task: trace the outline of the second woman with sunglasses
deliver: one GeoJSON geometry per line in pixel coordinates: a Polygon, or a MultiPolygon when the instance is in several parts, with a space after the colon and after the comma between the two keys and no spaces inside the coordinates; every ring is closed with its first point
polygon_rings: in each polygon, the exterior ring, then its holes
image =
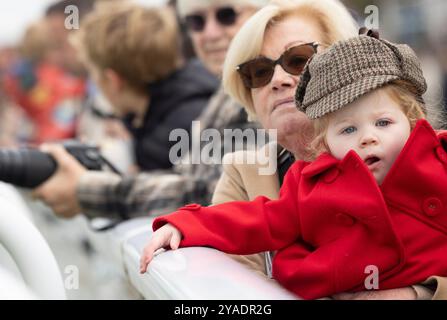
{"type": "MultiPolygon", "coordinates": [[[[288,167],[295,159],[308,160],[307,147],[312,138],[312,130],[308,118],[295,108],[294,97],[300,74],[306,63],[316,51],[323,50],[336,41],[349,38],[357,34],[356,24],[344,6],[336,0],[276,0],[253,16],[236,35],[228,53],[224,67],[223,82],[228,93],[245,107],[251,119],[259,121],[265,129],[277,129],[278,152],[268,156],[277,158],[278,172],[272,175],[259,175],[261,164],[241,164],[243,159],[258,158],[247,155],[250,151],[242,151],[226,155],[224,161],[224,172],[219,181],[213,197],[213,204],[242,200],[251,200],[261,195],[274,199],[278,198],[281,179],[288,167]]],[[[431,298],[433,293],[422,285],[393,290],[359,293],[354,295],[344,294],[332,298],[389,299],[418,299],[431,298]]],[[[252,256],[237,256],[238,260],[247,264],[259,272],[269,274],[271,254],[266,254],[266,265],[256,264],[256,258],[252,256]]],[[[437,296],[446,289],[442,278],[435,278],[431,281],[438,282],[437,296]]],[[[263,155],[272,149],[266,147],[258,151],[263,155]]]]}
{"type": "Polygon", "coordinates": [[[233,38],[247,19],[259,8],[268,2],[265,0],[178,0],[177,5],[178,11],[194,45],[195,52],[199,58],[212,73],[221,75],[223,65],[229,45],[233,38]]]}

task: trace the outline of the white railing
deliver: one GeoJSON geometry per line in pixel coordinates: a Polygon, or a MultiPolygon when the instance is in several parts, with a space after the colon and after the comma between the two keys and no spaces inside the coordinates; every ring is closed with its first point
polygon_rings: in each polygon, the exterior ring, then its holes
{"type": "MultiPolygon", "coordinates": [[[[98,252],[120,268],[134,288],[146,299],[207,299],[264,300],[297,299],[297,297],[281,287],[276,282],[261,277],[221,252],[213,249],[200,247],[184,248],[173,251],[161,252],[155,256],[146,273],[141,276],[139,269],[140,254],[151,235],[152,218],[139,218],[126,221],[105,232],[89,232],[90,241],[98,252]]],[[[0,298],[23,299],[31,298],[62,299],[66,297],[62,278],[56,261],[46,242],[31,222],[29,211],[14,188],[0,184],[0,243],[9,253],[18,268],[21,277],[11,276],[11,272],[5,272],[5,263],[0,262],[0,292],[5,293],[0,298]]]]}
{"type": "Polygon", "coordinates": [[[148,268],[148,272],[143,275],[139,274],[139,266],[140,254],[151,235],[151,225],[152,219],[146,218],[140,218],[123,222],[114,229],[108,232],[107,239],[103,236],[92,234],[94,246],[102,252],[108,252],[111,258],[121,264],[130,281],[145,299],[234,299],[238,300],[247,299],[273,300],[297,299],[297,297],[281,287],[272,280],[266,280],[229,257],[223,253],[213,249],[200,247],[184,248],[173,251],[167,251],[156,255],[148,268]]]}
{"type": "MultiPolygon", "coordinates": [[[[0,189],[0,244],[9,254],[12,259],[15,263],[28,289],[37,297],[43,299],[65,299],[66,297],[62,278],[56,261],[50,249],[45,240],[30,220],[26,205],[19,204],[17,199],[20,199],[16,190],[11,187],[1,184],[0,189]]],[[[13,288],[6,288],[6,283],[13,286],[13,280],[7,281],[0,283],[1,291],[6,293],[13,288]]],[[[5,280],[7,275],[2,275],[5,280]]]]}
{"type": "Polygon", "coordinates": [[[21,282],[13,275],[5,270],[0,266],[0,289],[1,287],[0,294],[0,300],[34,300],[38,298],[21,282]]]}

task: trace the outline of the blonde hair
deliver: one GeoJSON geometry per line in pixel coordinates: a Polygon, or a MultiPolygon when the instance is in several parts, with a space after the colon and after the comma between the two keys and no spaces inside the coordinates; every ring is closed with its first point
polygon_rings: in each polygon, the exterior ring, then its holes
{"type": "MultiPolygon", "coordinates": [[[[357,26],[353,18],[344,5],[337,0],[272,0],[268,5],[261,9],[250,18],[239,31],[233,40],[228,51],[223,70],[223,85],[226,91],[237,101],[245,107],[250,119],[256,119],[256,116],[251,95],[251,90],[245,87],[236,69],[238,65],[259,56],[261,51],[266,31],[273,26],[290,16],[302,16],[306,18],[314,20],[321,30],[321,37],[326,45],[330,45],[337,41],[347,39],[357,34],[357,26]]],[[[291,30],[290,32],[300,32],[291,30]]]]}
{"type": "Polygon", "coordinates": [[[146,91],[147,84],[161,80],[173,72],[178,68],[180,60],[179,49],[179,34],[175,14],[171,8],[149,8],[133,5],[116,5],[114,6],[98,8],[86,17],[79,32],[73,37],[72,42],[79,50],[83,60],[102,71],[108,69],[112,69],[126,81],[129,87],[141,92],[146,91]]]}
{"type": "MultiPolygon", "coordinates": [[[[418,95],[416,89],[409,82],[401,80],[395,80],[376,90],[382,90],[395,102],[401,107],[401,109],[408,119],[411,130],[413,130],[418,120],[427,118],[427,107],[423,101],[418,95]]],[[[315,137],[309,147],[309,153],[312,154],[312,158],[315,158],[323,152],[330,152],[329,146],[327,145],[326,138],[327,131],[331,117],[335,113],[329,113],[312,121],[313,123],[315,137]]]]}

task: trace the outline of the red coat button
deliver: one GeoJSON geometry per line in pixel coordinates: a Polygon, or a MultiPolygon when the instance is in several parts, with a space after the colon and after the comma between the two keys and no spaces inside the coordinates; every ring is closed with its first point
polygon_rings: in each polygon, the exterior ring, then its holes
{"type": "Polygon", "coordinates": [[[325,183],[329,184],[335,181],[339,175],[340,172],[339,171],[337,168],[334,168],[330,170],[324,175],[323,180],[325,183]]]}
{"type": "Polygon", "coordinates": [[[442,146],[438,146],[436,149],[436,154],[439,160],[444,163],[447,163],[447,154],[443,147],[442,146]]]}
{"type": "Polygon", "coordinates": [[[342,213],[338,213],[335,218],[336,218],[336,220],[337,224],[349,227],[354,225],[355,223],[355,219],[352,217],[346,214],[342,213]]]}
{"type": "Polygon", "coordinates": [[[432,217],[437,215],[442,212],[443,206],[443,205],[441,201],[437,198],[427,198],[423,203],[423,210],[426,215],[432,217]]]}
{"type": "Polygon", "coordinates": [[[186,210],[193,211],[200,210],[202,206],[198,204],[189,204],[187,205],[186,205],[179,209],[180,210],[186,210]]]}

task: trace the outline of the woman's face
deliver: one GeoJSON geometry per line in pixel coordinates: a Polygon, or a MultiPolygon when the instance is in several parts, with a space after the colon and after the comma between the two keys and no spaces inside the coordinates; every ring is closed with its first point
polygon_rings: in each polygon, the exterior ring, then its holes
{"type": "MultiPolygon", "coordinates": [[[[296,108],[294,100],[296,90],[299,80],[299,75],[297,76],[287,73],[280,65],[276,65],[274,74],[272,80],[265,86],[251,90],[252,97],[256,114],[259,121],[265,129],[277,129],[277,137],[279,142],[286,140],[288,135],[304,134],[303,130],[311,130],[310,122],[306,116],[296,108]]],[[[302,43],[317,42],[321,43],[320,31],[316,25],[309,19],[296,16],[290,16],[268,29],[265,34],[264,41],[260,55],[264,56],[273,60],[278,59],[284,51],[294,45],[302,43]]]]}
{"type": "Polygon", "coordinates": [[[220,23],[216,17],[217,12],[223,7],[214,6],[212,6],[205,9],[192,13],[191,15],[198,15],[202,16],[205,22],[203,30],[197,31],[191,30],[189,31],[196,54],[210,72],[219,77],[222,73],[222,68],[228,48],[233,38],[245,22],[255,13],[257,9],[253,7],[241,6],[242,7],[224,6],[225,7],[232,7],[237,12],[237,16],[233,24],[227,25],[220,23]]]}

